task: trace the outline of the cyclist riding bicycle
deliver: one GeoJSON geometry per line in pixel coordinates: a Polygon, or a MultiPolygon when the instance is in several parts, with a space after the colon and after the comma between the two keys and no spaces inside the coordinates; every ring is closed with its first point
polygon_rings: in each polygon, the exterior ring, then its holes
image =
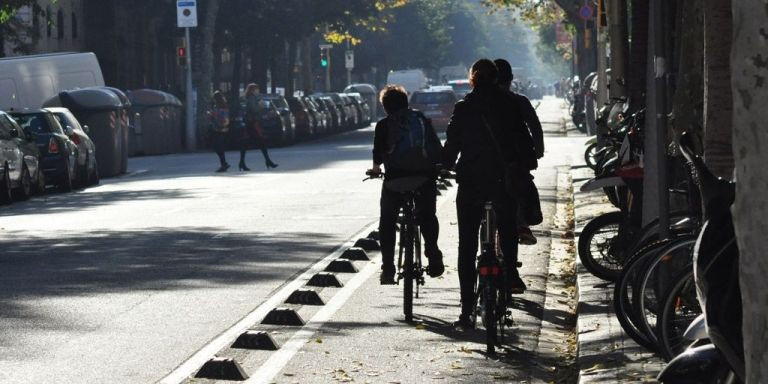
{"type": "Polygon", "coordinates": [[[372,173],[381,173],[381,164],[385,167],[385,178],[381,193],[379,233],[382,257],[381,284],[395,284],[395,270],[394,259],[397,218],[401,208],[405,203],[403,194],[389,188],[400,179],[405,179],[412,176],[425,176],[429,180],[417,188],[415,198],[418,219],[424,241],[424,253],[429,261],[427,271],[430,277],[439,277],[444,271],[442,254],[437,245],[439,226],[436,214],[436,200],[437,190],[435,181],[438,173],[441,145],[436,133],[430,121],[419,111],[409,108],[407,95],[402,87],[390,85],[384,88],[380,94],[380,100],[387,114],[385,118],[378,122],[375,128],[372,173]]]}
{"type": "Polygon", "coordinates": [[[507,190],[505,180],[508,166],[520,161],[523,157],[516,148],[517,133],[515,127],[522,129],[522,119],[514,106],[509,106],[509,99],[496,84],[498,73],[495,63],[484,58],[474,63],[470,72],[470,81],[473,91],[456,104],[453,115],[447,129],[447,138],[443,152],[443,164],[449,169],[455,164],[456,178],[459,185],[456,200],[459,230],[459,252],[458,263],[461,297],[461,313],[456,325],[471,329],[475,291],[476,269],[475,261],[478,250],[479,231],[485,202],[491,202],[495,211],[501,247],[507,270],[507,286],[511,293],[520,293],[526,289],[517,269],[518,236],[517,231],[517,204],[515,199],[507,190]]]}

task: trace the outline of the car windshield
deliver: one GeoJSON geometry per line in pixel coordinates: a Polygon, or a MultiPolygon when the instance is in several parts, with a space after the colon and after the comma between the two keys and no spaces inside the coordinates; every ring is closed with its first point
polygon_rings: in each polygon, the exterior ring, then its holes
{"type": "Polygon", "coordinates": [[[62,127],[66,127],[68,126],[75,130],[79,129],[79,124],[78,124],[69,116],[65,113],[61,112],[57,112],[53,114],[62,127]]]}
{"type": "Polygon", "coordinates": [[[277,97],[275,98],[268,98],[267,100],[271,101],[274,105],[278,108],[288,109],[289,107],[286,101],[282,98],[277,97]]]}
{"type": "Polygon", "coordinates": [[[20,126],[26,131],[37,134],[44,133],[62,133],[59,127],[52,127],[49,123],[44,114],[41,113],[37,114],[17,114],[12,116],[20,126]]]}
{"type": "Polygon", "coordinates": [[[414,93],[411,100],[411,103],[416,104],[440,104],[451,103],[455,102],[454,97],[450,93],[444,92],[425,92],[423,93],[414,93]]]}
{"type": "Polygon", "coordinates": [[[457,93],[461,93],[465,94],[470,92],[471,91],[471,87],[469,83],[453,83],[455,84],[451,84],[451,87],[455,90],[453,91],[457,93]]]}

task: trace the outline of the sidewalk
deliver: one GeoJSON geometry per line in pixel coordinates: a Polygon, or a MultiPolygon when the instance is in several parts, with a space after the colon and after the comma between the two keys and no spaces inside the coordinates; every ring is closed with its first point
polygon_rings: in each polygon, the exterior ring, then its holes
{"type": "MultiPolygon", "coordinates": [[[[638,345],[625,334],[614,314],[612,301],[614,284],[602,280],[591,275],[581,264],[577,254],[575,254],[577,264],[578,312],[577,328],[578,332],[578,351],[579,383],[656,383],[655,378],[664,366],[663,360],[638,345]]],[[[581,165],[572,168],[575,226],[575,232],[577,237],[585,225],[593,218],[603,213],[617,210],[600,191],[584,193],[578,191],[582,184],[594,175],[591,169],[581,165]]]]}

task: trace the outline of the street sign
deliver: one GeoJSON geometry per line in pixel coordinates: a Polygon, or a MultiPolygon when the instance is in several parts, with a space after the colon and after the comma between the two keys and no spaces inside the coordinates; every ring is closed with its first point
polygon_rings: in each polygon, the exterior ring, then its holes
{"type": "Polygon", "coordinates": [[[345,52],[345,65],[346,69],[350,69],[350,70],[354,68],[354,51],[349,50],[345,52]]]}
{"type": "Polygon", "coordinates": [[[197,13],[197,0],[177,0],[177,23],[179,28],[193,28],[198,26],[197,13]]]}
{"type": "Polygon", "coordinates": [[[333,45],[331,44],[321,44],[320,43],[319,48],[323,50],[325,49],[329,49],[333,48],[333,45]]]}
{"type": "Polygon", "coordinates": [[[579,10],[579,15],[583,20],[587,21],[592,19],[594,15],[594,8],[590,5],[583,5],[579,10]]]}

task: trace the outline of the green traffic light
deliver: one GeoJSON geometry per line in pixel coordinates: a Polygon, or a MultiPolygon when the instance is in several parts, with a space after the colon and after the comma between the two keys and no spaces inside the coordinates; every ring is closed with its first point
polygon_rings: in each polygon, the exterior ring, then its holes
{"type": "Polygon", "coordinates": [[[327,67],[328,65],[328,61],[326,59],[322,59],[321,62],[321,66],[323,67],[327,67]]]}

